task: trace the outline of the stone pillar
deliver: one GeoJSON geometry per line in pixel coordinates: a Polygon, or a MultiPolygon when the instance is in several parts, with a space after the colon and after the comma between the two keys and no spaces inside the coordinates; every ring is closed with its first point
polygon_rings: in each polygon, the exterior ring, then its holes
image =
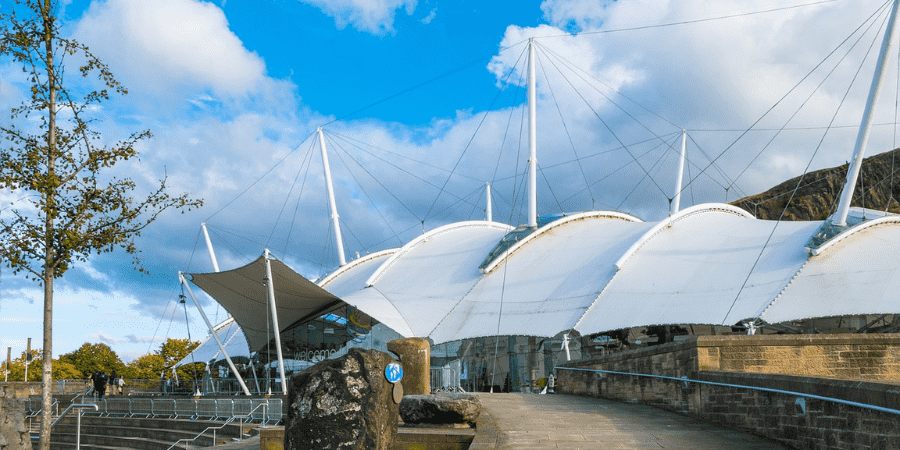
{"type": "Polygon", "coordinates": [[[399,356],[404,373],[401,382],[403,389],[404,395],[427,395],[431,394],[430,377],[430,344],[426,338],[402,338],[388,342],[387,346],[388,350],[399,356]]]}
{"type": "Polygon", "coordinates": [[[29,433],[25,425],[25,405],[24,401],[15,398],[11,395],[7,398],[7,389],[3,385],[0,389],[0,450],[32,450],[32,445],[29,433]]]}

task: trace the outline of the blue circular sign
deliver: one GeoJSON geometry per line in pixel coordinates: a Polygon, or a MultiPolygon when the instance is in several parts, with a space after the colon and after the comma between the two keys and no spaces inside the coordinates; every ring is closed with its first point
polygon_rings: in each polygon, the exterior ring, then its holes
{"type": "Polygon", "coordinates": [[[403,370],[400,364],[393,362],[386,366],[385,371],[385,375],[388,381],[392,383],[397,383],[402,379],[403,375],[403,370]]]}

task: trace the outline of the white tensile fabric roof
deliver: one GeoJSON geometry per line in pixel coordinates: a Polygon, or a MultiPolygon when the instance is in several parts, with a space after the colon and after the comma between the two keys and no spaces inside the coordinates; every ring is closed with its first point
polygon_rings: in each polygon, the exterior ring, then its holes
{"type": "MultiPolygon", "coordinates": [[[[244,357],[249,359],[250,355],[247,343],[239,325],[235,322],[233,318],[229,318],[214,327],[214,329],[226,350],[230,358],[244,357]]],[[[215,340],[214,340],[211,335],[202,341],[200,345],[174,366],[177,367],[187,364],[200,362],[207,363],[213,360],[223,360],[224,356],[215,340]]]]}
{"type": "MultiPolygon", "coordinates": [[[[758,319],[771,323],[837,315],[900,313],[900,305],[891,297],[900,286],[900,216],[888,216],[851,227],[809,257],[804,247],[823,222],[779,222],[758,220],[736,207],[720,204],[692,206],[658,223],[647,223],[618,212],[592,212],[567,216],[537,229],[483,265],[486,257],[513,227],[489,222],[466,222],[444,226],[423,235],[401,248],[354,261],[321,282],[328,291],[307,289],[303,295],[284,296],[283,301],[332,302],[338,297],[405,336],[430,337],[436,343],[481,336],[504,335],[550,336],[571,329],[588,334],[636,326],[675,324],[709,324],[728,325],[758,319]]],[[[299,288],[298,274],[275,274],[275,287],[279,290],[279,276],[288,277],[299,288]]],[[[229,299],[225,309],[240,308],[241,303],[229,299]]],[[[264,308],[250,308],[263,321],[264,308]]],[[[294,322],[284,317],[282,329],[294,322]]],[[[216,299],[223,300],[195,281],[216,299]]]]}

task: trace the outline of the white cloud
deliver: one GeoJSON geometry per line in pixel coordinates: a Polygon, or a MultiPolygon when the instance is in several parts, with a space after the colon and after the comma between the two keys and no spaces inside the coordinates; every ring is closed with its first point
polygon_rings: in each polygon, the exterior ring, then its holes
{"type": "Polygon", "coordinates": [[[78,24],[75,35],[85,43],[104,61],[112,65],[115,74],[123,71],[128,84],[155,91],[159,95],[171,95],[171,88],[186,88],[202,91],[208,89],[220,96],[239,97],[260,89],[265,80],[266,65],[258,55],[245,49],[241,41],[230,29],[223,11],[214,4],[193,0],[130,1],[122,0],[110,0],[103,2],[94,2],[78,24]]]}
{"type": "Polygon", "coordinates": [[[428,15],[421,19],[420,20],[421,23],[426,25],[431,23],[436,17],[437,13],[437,8],[433,8],[429,13],[428,15]]]}
{"type": "Polygon", "coordinates": [[[371,33],[377,35],[394,34],[394,21],[397,10],[404,10],[407,15],[412,15],[417,5],[417,0],[298,0],[304,3],[317,7],[327,15],[334,18],[337,29],[343,29],[349,25],[360,31],[371,33]]]}

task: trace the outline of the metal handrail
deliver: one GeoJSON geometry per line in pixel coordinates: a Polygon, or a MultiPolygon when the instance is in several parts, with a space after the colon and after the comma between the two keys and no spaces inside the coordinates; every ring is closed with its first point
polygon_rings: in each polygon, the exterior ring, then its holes
{"type": "Polygon", "coordinates": [[[555,367],[555,369],[562,370],[585,371],[599,373],[606,373],[620,375],[628,375],[671,380],[686,383],[693,383],[753,390],[814,399],[879,411],[893,414],[900,415],[900,410],[835,398],[822,396],[811,394],[777,389],[717,382],[701,380],[689,379],[685,376],[681,377],[613,371],[608,370],[562,367],[555,367]]]}
{"type": "MultiPolygon", "coordinates": [[[[251,417],[254,412],[261,407],[265,410],[269,403],[262,403],[251,409],[247,414],[239,415],[234,415],[228,419],[221,425],[208,427],[193,438],[186,438],[180,439],[171,445],[167,450],[172,450],[173,448],[181,443],[185,443],[185,449],[189,448],[186,444],[200,438],[208,431],[213,430],[213,445],[215,446],[216,435],[215,434],[215,430],[221,430],[236,419],[240,420],[239,440],[243,440],[243,419],[246,418],[251,417]]],[[[264,412],[264,423],[267,423],[268,419],[266,418],[264,412]]]]}
{"type": "Polygon", "coordinates": [[[68,406],[57,418],[50,426],[51,430],[59,422],[63,419],[70,410],[77,409],[78,413],[76,417],[76,450],[80,450],[80,436],[81,424],[82,410],[85,408],[92,408],[97,411],[99,407],[95,404],[82,403],[82,404],[73,403],[68,406]]]}

